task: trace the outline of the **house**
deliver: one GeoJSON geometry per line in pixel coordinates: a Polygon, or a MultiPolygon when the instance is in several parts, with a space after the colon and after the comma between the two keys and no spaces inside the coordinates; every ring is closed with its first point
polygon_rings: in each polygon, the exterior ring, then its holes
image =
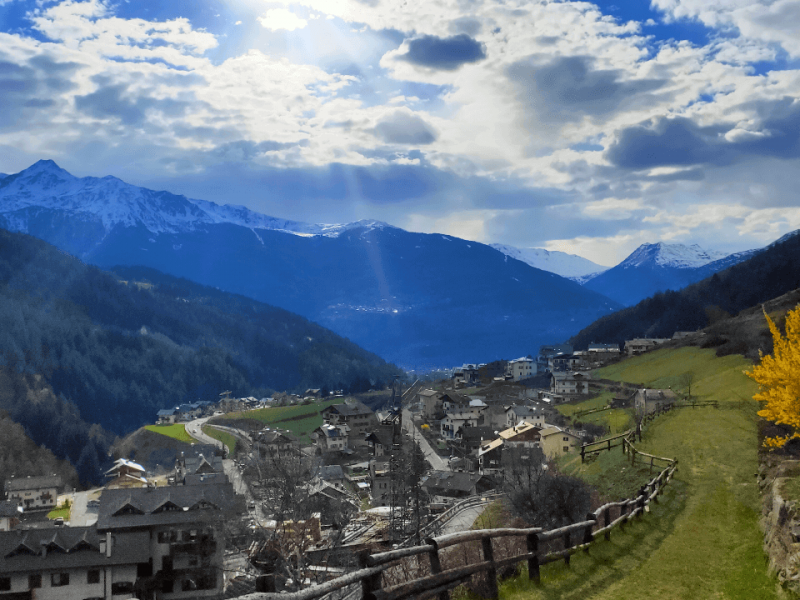
{"type": "Polygon", "coordinates": [[[442,405],[440,393],[431,389],[422,389],[417,394],[417,401],[421,407],[421,411],[423,419],[428,420],[434,419],[438,413],[440,413],[442,409],[442,405]]]}
{"type": "Polygon", "coordinates": [[[497,429],[487,426],[477,426],[475,427],[463,427],[458,429],[454,439],[451,443],[451,447],[455,449],[457,454],[462,457],[472,455],[477,456],[477,453],[482,444],[497,437],[497,429]]]}
{"type": "Polygon", "coordinates": [[[389,505],[391,500],[391,486],[390,465],[388,457],[370,459],[369,467],[371,494],[371,504],[375,507],[389,505]]]}
{"type": "Polygon", "coordinates": [[[470,404],[470,397],[450,391],[440,393],[441,406],[441,410],[446,413],[458,410],[465,410],[469,408],[470,404]]]}
{"type": "Polygon", "coordinates": [[[493,483],[489,478],[480,474],[448,471],[433,471],[422,481],[422,486],[431,497],[436,498],[460,499],[469,496],[485,492],[493,488],[493,483]]]}
{"type": "Polygon", "coordinates": [[[311,435],[315,439],[317,447],[322,453],[331,452],[342,452],[348,449],[349,429],[347,425],[334,425],[326,423],[313,431],[311,435]]]}
{"type": "Polygon", "coordinates": [[[653,338],[637,338],[625,342],[625,352],[630,356],[639,355],[651,350],[659,345],[669,341],[669,339],[653,338]]]}
{"type": "Polygon", "coordinates": [[[522,357],[517,359],[512,360],[507,363],[505,374],[506,378],[514,381],[518,381],[530,378],[536,375],[537,371],[537,366],[535,361],[530,357],[522,357]]]}
{"type": "Polygon", "coordinates": [[[170,408],[168,409],[162,409],[157,412],[157,424],[170,424],[175,423],[177,415],[177,408],[170,408]]]}
{"type": "Polygon", "coordinates": [[[43,476],[11,478],[5,482],[5,489],[8,500],[23,507],[25,511],[51,509],[56,508],[58,491],[62,484],[60,477],[52,475],[50,476],[43,476]]]}
{"type": "Polygon", "coordinates": [[[581,355],[571,354],[558,355],[548,359],[548,365],[551,372],[559,372],[576,370],[582,362],[581,355]]]}
{"type": "Polygon", "coordinates": [[[634,403],[636,414],[640,416],[661,411],[670,406],[677,400],[676,394],[670,389],[638,389],[634,395],[634,403]]]}
{"type": "Polygon", "coordinates": [[[124,489],[106,489],[100,497],[98,523],[87,527],[45,527],[0,532],[0,597],[12,599],[62,600],[148,598],[217,598],[222,594],[224,541],[222,535],[222,524],[234,508],[233,488],[228,486],[202,486],[124,489]]]}
{"type": "Polygon", "coordinates": [[[580,437],[560,427],[555,426],[551,426],[543,429],[539,433],[541,446],[544,453],[548,458],[552,458],[575,451],[582,443],[580,437]]]}
{"type": "Polygon", "coordinates": [[[555,394],[572,396],[573,395],[581,395],[588,394],[589,390],[589,385],[588,383],[589,377],[588,373],[574,372],[553,372],[551,375],[551,391],[555,394]]]}
{"type": "Polygon", "coordinates": [[[326,482],[333,485],[343,486],[345,481],[345,475],[341,465],[324,465],[318,467],[313,477],[317,482],[326,482]]]}
{"type": "Polygon", "coordinates": [[[540,447],[540,433],[542,428],[531,423],[522,421],[522,422],[498,433],[498,437],[504,441],[504,446],[511,447],[540,447]]]}
{"type": "Polygon", "coordinates": [[[481,413],[469,410],[464,411],[447,413],[440,423],[440,434],[443,439],[454,439],[456,431],[465,427],[476,427],[484,424],[484,419],[481,413]]]}
{"type": "Polygon", "coordinates": [[[505,426],[510,427],[523,421],[542,427],[544,424],[544,411],[542,408],[523,405],[513,405],[506,407],[504,411],[505,421],[505,426]]]}
{"type": "Polygon", "coordinates": [[[228,480],[224,472],[222,457],[214,453],[199,453],[195,455],[186,456],[182,452],[176,461],[175,470],[175,482],[187,485],[195,485],[203,483],[224,483],[228,480]]]}
{"type": "Polygon", "coordinates": [[[2,501],[0,504],[0,531],[9,531],[18,525],[23,509],[14,502],[8,501],[2,501]]]}
{"type": "Polygon", "coordinates": [[[481,474],[489,474],[497,472],[501,469],[502,461],[502,452],[504,440],[498,437],[487,442],[480,447],[478,451],[478,467],[481,474]]]}
{"type": "Polygon", "coordinates": [[[215,597],[222,593],[224,544],[223,527],[227,518],[239,509],[231,483],[220,484],[128,489],[105,489],[100,498],[100,506],[96,528],[101,537],[99,550],[113,553],[121,550],[118,538],[121,534],[139,535],[142,539],[135,544],[146,553],[146,558],[138,563],[130,580],[109,578],[108,583],[116,582],[125,583],[124,590],[142,590],[145,597],[159,597],[165,599],[190,597],[194,598],[215,597]]]}
{"type": "Polygon", "coordinates": [[[455,385],[469,386],[474,385],[480,381],[479,368],[473,364],[464,364],[464,366],[454,369],[452,379],[455,385]]]}
{"type": "Polygon", "coordinates": [[[145,468],[139,464],[124,458],[119,458],[109,470],[105,473],[106,478],[111,478],[106,484],[106,486],[122,486],[131,485],[140,486],[147,483],[145,468]]]}
{"type": "Polygon", "coordinates": [[[263,447],[266,452],[272,455],[281,455],[299,450],[300,445],[300,441],[298,437],[290,432],[268,427],[255,435],[257,440],[263,447]]]}
{"type": "Polygon", "coordinates": [[[344,403],[329,406],[321,411],[323,419],[328,425],[346,425],[349,429],[349,443],[353,446],[367,446],[366,437],[378,424],[377,418],[371,409],[359,401],[349,401],[344,403]]]}
{"type": "Polygon", "coordinates": [[[366,441],[373,451],[372,454],[375,457],[380,457],[389,454],[393,443],[394,425],[380,425],[367,435],[366,441]]]}
{"type": "Polygon", "coordinates": [[[554,357],[560,355],[569,355],[573,353],[573,347],[569,344],[557,344],[553,345],[541,345],[539,351],[537,358],[538,368],[541,371],[550,369],[549,360],[554,357]]]}

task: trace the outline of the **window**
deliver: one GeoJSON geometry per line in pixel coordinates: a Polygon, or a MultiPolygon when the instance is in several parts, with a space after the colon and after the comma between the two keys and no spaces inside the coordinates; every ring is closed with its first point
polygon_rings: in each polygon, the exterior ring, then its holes
{"type": "Polygon", "coordinates": [[[98,584],[100,581],[100,571],[97,569],[91,569],[87,571],[87,584],[98,584]]]}
{"type": "Polygon", "coordinates": [[[174,581],[171,579],[166,579],[162,581],[162,590],[161,588],[162,593],[172,593],[173,591],[174,585],[174,581]]]}
{"type": "Polygon", "coordinates": [[[9,577],[0,577],[0,591],[10,591],[11,587],[11,578],[9,577]]]}
{"type": "Polygon", "coordinates": [[[111,590],[113,595],[129,594],[133,592],[134,586],[133,582],[118,582],[112,583],[111,590]]]}
{"type": "Polygon", "coordinates": [[[29,574],[28,579],[28,585],[29,589],[39,588],[42,587],[42,578],[41,574],[29,574]]]}
{"type": "Polygon", "coordinates": [[[69,573],[51,573],[51,587],[57,587],[69,585],[69,573]]]}
{"type": "Polygon", "coordinates": [[[563,448],[563,452],[567,453],[568,451],[569,453],[569,448],[568,446],[564,446],[563,448]]]}

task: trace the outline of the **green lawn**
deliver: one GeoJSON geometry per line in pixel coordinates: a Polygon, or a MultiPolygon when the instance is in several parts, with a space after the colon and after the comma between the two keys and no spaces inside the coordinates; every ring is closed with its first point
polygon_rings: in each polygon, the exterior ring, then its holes
{"type": "Polygon", "coordinates": [[[223,443],[227,448],[229,457],[232,457],[235,453],[237,441],[236,437],[229,433],[217,429],[208,425],[204,425],[202,428],[203,433],[223,443]]]}
{"type": "MultiPolygon", "coordinates": [[[[677,409],[650,423],[638,448],[643,451],[679,459],[679,469],[661,502],[635,526],[613,532],[611,541],[601,543],[574,557],[570,568],[555,564],[543,567],[541,587],[533,586],[523,576],[501,586],[503,599],[579,599],[606,600],[652,598],[667,599],[779,599],[776,581],[768,576],[759,527],[760,499],[756,483],[757,457],[756,402],[750,401],[756,385],[742,373],[751,365],[740,356],[716,357],[714,352],[691,347],[654,352],[602,369],[597,377],[643,383],[650,387],[678,386],[677,378],[688,369],[696,373],[691,392],[699,401],[718,400],[720,408],[677,409]]],[[[603,486],[602,461],[614,462],[614,458],[601,458],[583,469],[586,478],[603,486]]]]}
{"type": "Polygon", "coordinates": [[[290,431],[299,437],[304,444],[310,441],[309,434],[324,423],[319,411],[331,405],[344,403],[343,398],[336,398],[305,405],[297,405],[282,407],[272,407],[248,411],[227,413],[222,419],[251,419],[259,421],[267,425],[273,425],[290,431]]]}
{"type": "Polygon", "coordinates": [[[607,406],[610,402],[613,396],[612,392],[602,392],[599,396],[577,403],[570,403],[557,405],[556,408],[560,413],[567,417],[572,417],[576,412],[600,408],[607,406]]]}
{"type": "Polygon", "coordinates": [[[599,424],[607,428],[611,435],[624,432],[633,426],[632,411],[624,409],[612,409],[605,411],[578,416],[574,416],[581,411],[602,408],[609,404],[614,394],[610,392],[604,392],[597,397],[574,404],[562,404],[556,406],[556,410],[574,422],[599,424]]]}
{"type": "Polygon", "coordinates": [[[70,521],[71,507],[68,500],[66,503],[58,506],[57,508],[50,511],[47,516],[48,519],[53,520],[61,517],[65,521],[70,521]]]}
{"type": "Polygon", "coordinates": [[[188,434],[185,429],[184,424],[180,423],[164,425],[146,425],[144,429],[170,437],[179,441],[192,443],[197,441],[188,434]]]}

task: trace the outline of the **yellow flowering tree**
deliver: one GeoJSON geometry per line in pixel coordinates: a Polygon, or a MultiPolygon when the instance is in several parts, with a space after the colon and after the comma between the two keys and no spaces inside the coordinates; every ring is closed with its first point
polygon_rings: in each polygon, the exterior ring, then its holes
{"type": "Polygon", "coordinates": [[[775,448],[783,447],[789,440],[800,437],[800,305],[786,315],[786,333],[784,337],[773,321],[765,314],[773,339],[774,347],[772,355],[761,356],[761,362],[746,374],[758,383],[761,389],[753,398],[762,403],[763,407],[757,414],[777,424],[789,426],[793,431],[786,436],[765,438],[764,446],[775,448]]]}

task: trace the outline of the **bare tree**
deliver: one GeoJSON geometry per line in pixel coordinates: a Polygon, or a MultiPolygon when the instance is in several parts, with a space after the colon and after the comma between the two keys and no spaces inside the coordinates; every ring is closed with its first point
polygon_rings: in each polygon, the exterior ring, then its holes
{"type": "Polygon", "coordinates": [[[557,473],[553,465],[548,463],[540,448],[506,448],[502,456],[503,487],[513,512],[530,524],[548,529],[559,527],[582,520],[590,508],[591,502],[591,493],[588,485],[579,479],[557,473]]]}

